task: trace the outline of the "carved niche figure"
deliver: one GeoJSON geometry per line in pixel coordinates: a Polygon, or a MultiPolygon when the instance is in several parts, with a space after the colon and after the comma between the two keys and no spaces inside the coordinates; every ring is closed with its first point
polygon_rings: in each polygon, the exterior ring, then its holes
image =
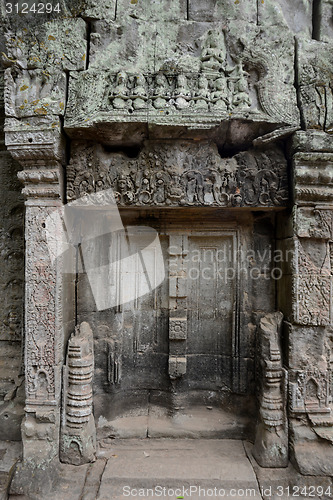
{"type": "Polygon", "coordinates": [[[184,186],[186,194],[186,200],[187,204],[192,205],[203,203],[203,178],[201,173],[195,170],[191,170],[182,175],[182,179],[184,186]]]}
{"type": "Polygon", "coordinates": [[[222,72],[226,57],[226,51],[224,39],[224,35],[223,38],[213,31],[209,31],[206,41],[203,46],[201,57],[202,65],[202,70],[206,72],[222,72]]]}
{"type": "Polygon", "coordinates": [[[234,88],[235,92],[233,99],[233,104],[236,108],[240,109],[249,108],[251,107],[251,100],[249,96],[249,92],[247,79],[245,77],[245,73],[243,73],[240,77],[238,81],[236,83],[234,88]]]}
{"type": "Polygon", "coordinates": [[[215,88],[211,96],[211,101],[213,105],[213,109],[220,111],[227,111],[229,104],[229,95],[228,97],[229,92],[226,79],[223,77],[221,77],[216,80],[214,84],[215,88]]]}
{"type": "Polygon", "coordinates": [[[188,86],[186,75],[180,74],[177,77],[177,85],[175,90],[176,104],[177,108],[181,110],[186,108],[190,106],[191,92],[188,86]]]}
{"type": "Polygon", "coordinates": [[[198,84],[198,90],[197,90],[194,98],[195,104],[196,109],[208,110],[208,104],[210,96],[210,92],[208,88],[208,81],[206,77],[202,75],[199,77],[198,84]]]}
{"type": "Polygon", "coordinates": [[[261,348],[261,363],[263,371],[263,378],[264,382],[262,390],[260,413],[260,420],[257,428],[253,454],[259,465],[263,467],[279,468],[288,466],[288,441],[286,421],[285,395],[283,389],[284,372],[282,365],[280,341],[280,333],[283,316],[281,312],[267,314],[267,315],[261,319],[259,328],[261,348]]]}
{"type": "Polygon", "coordinates": [[[118,72],[116,79],[116,86],[112,93],[112,102],[114,109],[122,110],[127,108],[128,100],[129,99],[128,94],[127,82],[128,80],[127,74],[123,72],[118,72]]]}
{"type": "Polygon", "coordinates": [[[132,93],[132,97],[133,107],[136,110],[140,110],[145,108],[147,103],[148,98],[146,88],[146,82],[145,77],[141,74],[135,76],[135,82],[136,83],[132,93]]]}
{"type": "Polygon", "coordinates": [[[167,99],[165,98],[169,95],[168,88],[168,84],[165,75],[159,72],[156,76],[155,81],[155,85],[153,99],[153,104],[156,109],[161,109],[165,108],[167,104],[167,99]]]}

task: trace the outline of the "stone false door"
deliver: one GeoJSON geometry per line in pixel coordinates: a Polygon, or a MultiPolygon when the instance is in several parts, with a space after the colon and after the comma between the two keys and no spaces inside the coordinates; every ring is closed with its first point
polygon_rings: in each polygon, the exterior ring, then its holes
{"type": "MultiPolygon", "coordinates": [[[[47,233],[54,236],[53,240],[57,246],[63,240],[62,233],[63,229],[59,218],[57,223],[49,218],[54,211],[61,208],[61,175],[63,156],[63,147],[59,122],[56,127],[27,127],[23,131],[12,128],[10,121],[6,127],[6,144],[13,157],[25,168],[18,175],[24,186],[23,193],[26,197],[25,230],[26,257],[25,262],[25,349],[26,400],[25,417],[22,428],[24,459],[26,464],[39,465],[47,463],[59,455],[59,442],[61,374],[63,362],[64,335],[62,297],[63,287],[60,257],[53,260],[47,240],[47,233]]],[[[53,248],[56,254],[61,254],[60,248],[53,248]]]]}
{"type": "Polygon", "coordinates": [[[169,350],[169,375],[172,381],[186,376],[188,390],[213,390],[225,389],[237,391],[240,374],[237,367],[238,353],[237,328],[239,310],[238,299],[237,246],[237,230],[223,231],[192,231],[187,234],[170,234],[169,241],[169,350]]]}

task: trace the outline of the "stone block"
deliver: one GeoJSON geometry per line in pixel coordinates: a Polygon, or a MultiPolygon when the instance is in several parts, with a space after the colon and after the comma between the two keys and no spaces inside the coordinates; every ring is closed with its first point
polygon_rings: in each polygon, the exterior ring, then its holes
{"type": "Polygon", "coordinates": [[[66,103],[66,94],[67,78],[64,72],[55,70],[48,72],[40,69],[28,70],[15,70],[7,69],[5,72],[5,79],[7,91],[5,98],[5,108],[7,117],[23,118],[33,116],[45,116],[54,115],[63,116],[66,103]]]}
{"type": "Polygon", "coordinates": [[[257,311],[270,312],[274,308],[275,296],[275,291],[276,283],[274,279],[271,279],[271,274],[268,270],[266,274],[253,274],[252,288],[253,300],[253,309],[257,311]]]}
{"type": "Polygon", "coordinates": [[[333,147],[332,140],[330,135],[322,131],[313,129],[310,129],[306,131],[298,131],[294,133],[292,137],[291,150],[292,153],[302,152],[319,152],[328,153],[333,152],[333,147]]]}
{"type": "Polygon", "coordinates": [[[319,476],[333,476],[333,448],[332,443],[323,439],[318,439],[318,438],[314,431],[305,424],[303,422],[291,419],[290,423],[292,432],[292,462],[302,475],[319,476]]]}
{"type": "Polygon", "coordinates": [[[285,340],[288,347],[287,357],[288,367],[292,369],[299,369],[303,370],[309,367],[317,367],[321,369],[327,369],[326,350],[325,344],[326,340],[325,327],[303,326],[293,325],[289,323],[285,323],[285,340]]]}
{"type": "Polygon", "coordinates": [[[325,418],[324,425],[332,426],[333,421],[330,417],[331,412],[330,407],[330,373],[325,369],[320,369],[320,365],[310,365],[304,370],[289,370],[289,409],[292,415],[302,415],[306,414],[311,417],[314,425],[319,424],[318,419],[325,418]]]}
{"type": "Polygon", "coordinates": [[[295,322],[302,325],[322,326],[331,324],[331,311],[332,307],[331,290],[331,277],[318,274],[310,274],[306,276],[300,276],[298,275],[294,277],[294,288],[296,293],[293,306],[294,306],[295,322]]]}
{"type": "Polygon", "coordinates": [[[186,366],[187,362],[186,357],[182,357],[170,356],[169,359],[169,375],[171,379],[176,379],[186,374],[186,366]]]}
{"type": "MultiPolygon", "coordinates": [[[[305,238],[310,238],[324,240],[330,240],[333,236],[333,210],[317,209],[312,208],[298,207],[296,211],[295,227],[295,231],[298,237],[305,238]]],[[[311,256],[315,253],[312,249],[311,256]]],[[[320,267],[322,269],[321,264],[320,267]]]]}
{"type": "Polygon", "coordinates": [[[276,236],[277,240],[281,240],[293,237],[294,235],[294,216],[295,206],[290,214],[282,213],[277,213],[276,216],[276,236]]]}
{"type": "Polygon", "coordinates": [[[145,21],[172,20],[178,21],[187,19],[187,0],[117,0],[116,19],[119,24],[126,23],[126,18],[132,17],[132,18],[145,21]]]}
{"type": "Polygon", "coordinates": [[[333,159],[333,153],[295,153],[293,161],[294,202],[299,206],[311,205],[318,204],[331,206],[333,199],[333,190],[332,188],[333,174],[331,166],[333,159]]]}
{"type": "Polygon", "coordinates": [[[258,0],[258,24],[264,28],[271,26],[278,26],[286,31],[290,31],[295,34],[299,34],[309,38],[311,37],[312,29],[312,3],[307,0],[295,0],[292,4],[287,0],[258,0]]]}
{"type": "Polygon", "coordinates": [[[295,238],[288,238],[281,240],[277,240],[276,247],[274,266],[282,271],[282,275],[290,275],[296,272],[298,268],[297,263],[297,259],[296,242],[295,238]]]}
{"type": "MultiPolygon", "coordinates": [[[[332,490],[332,485],[331,478],[323,476],[305,476],[296,471],[290,462],[287,467],[282,469],[264,468],[260,467],[255,461],[252,456],[252,444],[248,442],[244,442],[246,452],[255,472],[258,482],[263,500],[278,500],[282,497],[284,491],[286,496],[288,491],[300,492],[299,494],[301,498],[309,498],[307,494],[318,487],[318,492],[324,491],[328,492],[332,490]]],[[[319,496],[314,494],[314,499],[319,500],[319,496]]],[[[325,498],[321,495],[321,499],[325,498]]]]}
{"type": "Polygon", "coordinates": [[[4,57],[8,60],[16,60],[19,68],[30,69],[42,69],[47,71],[62,70],[69,71],[78,70],[82,70],[86,68],[87,51],[86,30],[86,25],[83,19],[75,19],[65,18],[41,23],[38,29],[28,31],[26,28],[14,30],[11,34],[11,38],[6,45],[7,52],[4,57]]]}
{"type": "Polygon", "coordinates": [[[291,275],[283,275],[281,279],[277,283],[277,308],[283,312],[285,319],[290,321],[294,318],[295,296],[293,288],[293,279],[291,275]]]}
{"type": "Polygon", "coordinates": [[[188,5],[188,20],[200,22],[202,21],[207,22],[225,22],[231,19],[239,21],[241,20],[250,23],[257,23],[257,0],[207,0],[204,1],[200,0],[189,0],[188,5]]]}
{"type": "Polygon", "coordinates": [[[169,293],[170,297],[186,297],[187,295],[187,282],[186,278],[172,276],[172,277],[169,278],[169,293]]]}
{"type": "Polygon", "coordinates": [[[85,19],[92,20],[98,20],[103,19],[111,21],[115,19],[116,12],[116,8],[117,0],[103,0],[102,2],[97,0],[69,0],[68,3],[68,7],[70,11],[73,16],[79,16],[85,19]]]}
{"type": "Polygon", "coordinates": [[[156,41],[156,26],[154,22],[150,23],[143,23],[136,19],[129,17],[122,24],[103,21],[93,21],[92,25],[90,51],[89,68],[101,70],[104,69],[111,70],[115,73],[121,72],[140,73],[154,72],[154,57],[156,41]]]}
{"type": "Polygon", "coordinates": [[[333,5],[332,0],[322,0],[321,2],[320,23],[320,40],[326,42],[333,42],[333,5]]]}

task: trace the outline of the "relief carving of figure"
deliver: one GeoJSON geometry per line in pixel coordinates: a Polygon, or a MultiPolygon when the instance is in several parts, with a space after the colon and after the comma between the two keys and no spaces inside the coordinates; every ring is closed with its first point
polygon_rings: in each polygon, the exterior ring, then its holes
{"type": "Polygon", "coordinates": [[[187,79],[185,75],[181,74],[179,74],[177,78],[177,85],[175,90],[176,104],[177,108],[182,110],[190,106],[191,93],[190,89],[188,87],[187,79]]]}
{"type": "Polygon", "coordinates": [[[133,104],[133,108],[136,110],[144,109],[146,106],[148,98],[146,88],[146,82],[145,77],[141,74],[135,76],[135,86],[133,90],[133,94],[132,98],[133,104]]]}
{"type": "Polygon", "coordinates": [[[208,110],[208,104],[210,96],[210,92],[208,88],[208,81],[206,77],[202,75],[202,76],[199,77],[198,85],[198,89],[196,92],[194,100],[195,100],[195,106],[197,109],[208,110]]]}
{"type": "Polygon", "coordinates": [[[196,171],[192,170],[184,173],[183,178],[186,195],[186,200],[188,204],[198,204],[196,203],[203,204],[203,179],[201,174],[196,171]]]}
{"type": "Polygon", "coordinates": [[[118,72],[116,79],[116,86],[112,92],[113,106],[115,109],[119,109],[121,110],[127,108],[127,102],[129,98],[128,95],[127,83],[128,77],[127,79],[127,74],[123,72],[118,72]]]}
{"type": "Polygon", "coordinates": [[[208,72],[221,72],[226,58],[226,51],[224,39],[216,33],[212,31],[210,31],[206,40],[203,47],[201,56],[202,66],[202,70],[208,72]]]}
{"type": "Polygon", "coordinates": [[[118,180],[117,185],[118,190],[115,193],[115,197],[117,202],[120,203],[125,204],[128,202],[132,202],[134,197],[133,194],[133,186],[129,178],[123,175],[120,175],[118,180]]]}
{"type": "Polygon", "coordinates": [[[228,109],[229,103],[229,99],[228,95],[229,93],[226,79],[222,77],[221,77],[216,80],[214,84],[215,88],[211,96],[211,101],[213,104],[214,109],[221,111],[225,111],[228,109]]]}
{"type": "Polygon", "coordinates": [[[236,108],[240,109],[249,108],[251,107],[251,100],[248,93],[248,84],[246,79],[243,75],[238,81],[235,86],[235,94],[233,100],[233,104],[236,108]]]}
{"type": "Polygon", "coordinates": [[[153,100],[153,104],[156,109],[163,109],[167,105],[167,101],[166,96],[168,96],[168,84],[165,75],[159,72],[156,76],[155,80],[155,84],[153,100]]]}
{"type": "Polygon", "coordinates": [[[167,195],[167,186],[169,181],[170,183],[170,180],[167,175],[161,172],[158,172],[155,176],[155,189],[154,200],[155,204],[162,204],[165,202],[167,195]]]}

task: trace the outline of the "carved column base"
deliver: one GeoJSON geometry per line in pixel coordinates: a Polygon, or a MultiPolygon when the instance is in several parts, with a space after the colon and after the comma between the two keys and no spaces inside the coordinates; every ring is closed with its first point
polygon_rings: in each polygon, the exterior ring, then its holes
{"type": "Polygon", "coordinates": [[[82,430],[77,433],[71,433],[68,429],[62,432],[61,440],[60,457],[61,462],[76,465],[82,465],[86,463],[94,462],[96,459],[96,432],[95,423],[93,415],[90,414],[89,421],[82,430]]]}
{"type": "Polygon", "coordinates": [[[256,437],[253,452],[253,456],[261,467],[270,468],[283,468],[288,466],[288,437],[283,428],[279,429],[275,428],[276,427],[268,428],[262,423],[260,423],[257,428],[256,437]]]}
{"type": "Polygon", "coordinates": [[[33,466],[46,466],[54,459],[58,457],[59,449],[58,441],[59,431],[59,419],[54,408],[49,407],[45,407],[42,412],[39,406],[35,411],[26,408],[26,415],[21,425],[23,446],[23,459],[25,464],[33,466]]]}

